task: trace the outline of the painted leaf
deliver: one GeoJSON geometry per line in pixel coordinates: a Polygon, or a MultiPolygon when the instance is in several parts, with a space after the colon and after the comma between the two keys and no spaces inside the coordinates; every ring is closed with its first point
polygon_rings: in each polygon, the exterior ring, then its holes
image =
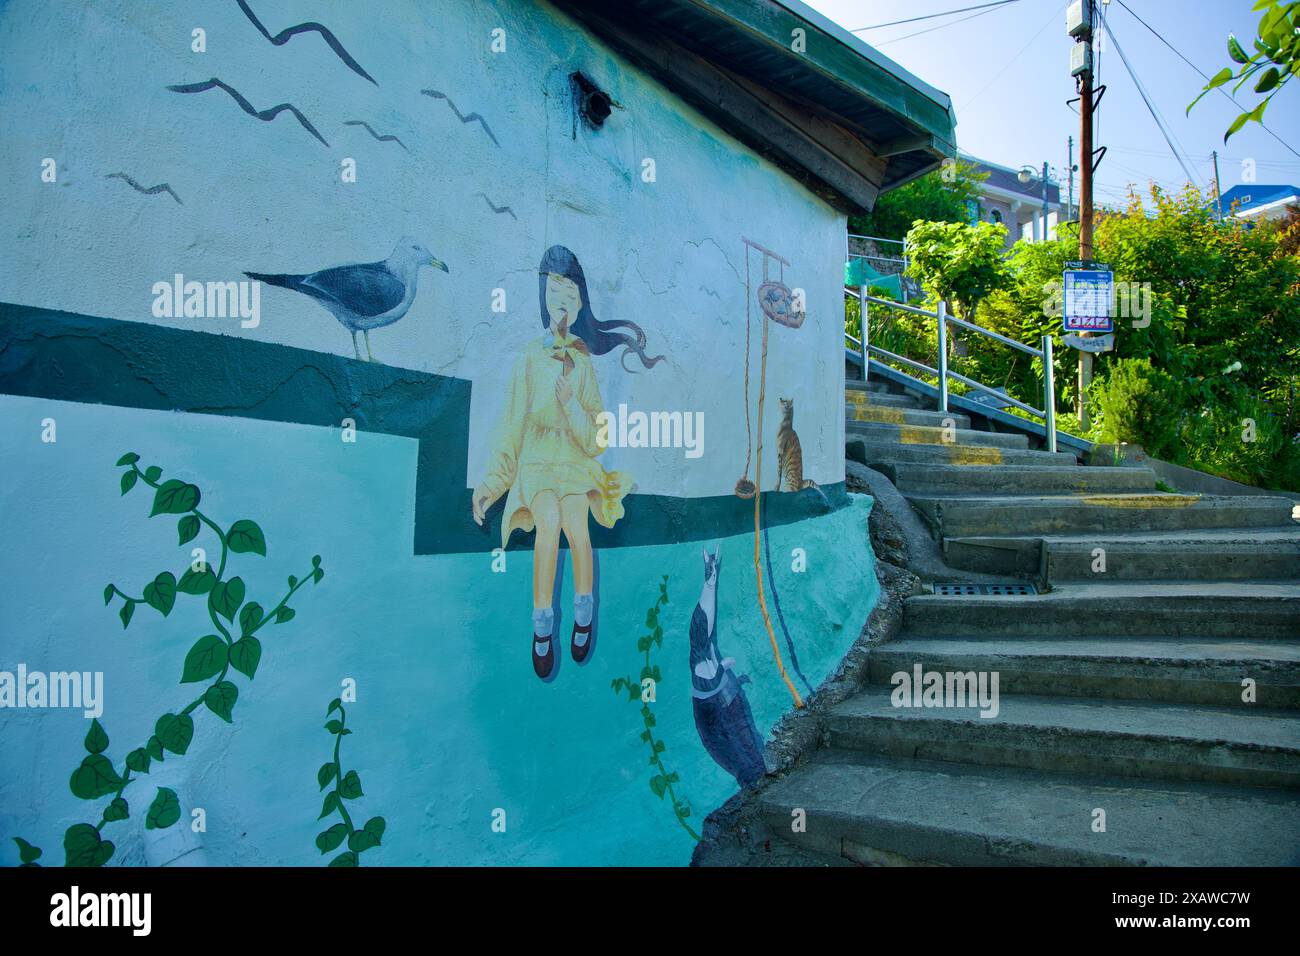
{"type": "Polygon", "coordinates": [[[380,843],[383,835],[386,830],[386,822],[384,818],[377,816],[373,817],[364,824],[363,829],[374,836],[376,845],[380,843]]]}
{"type": "Polygon", "coordinates": [[[158,478],[162,476],[162,469],[158,466],[149,466],[145,471],[145,477],[148,482],[157,482],[158,478]]]}
{"type": "Polygon", "coordinates": [[[318,778],[319,789],[324,789],[335,777],[337,773],[337,766],[333,762],[329,762],[322,765],[318,771],[318,778]]]}
{"type": "Polygon", "coordinates": [[[65,833],[64,842],[66,865],[73,867],[102,867],[113,855],[115,848],[113,842],[103,840],[94,826],[84,823],[72,825],[65,833]]]}
{"type": "Polygon", "coordinates": [[[200,502],[200,491],[196,486],[175,479],[171,479],[163,483],[156,492],[150,517],[159,514],[183,514],[194,510],[200,502]]]}
{"type": "Polygon", "coordinates": [[[92,800],[117,791],[121,787],[123,782],[110,761],[101,754],[92,754],[83,759],[82,763],[72,774],[70,780],[70,791],[80,799],[92,800]]]}
{"type": "Polygon", "coordinates": [[[212,590],[217,581],[216,577],[212,570],[205,566],[201,572],[194,571],[192,567],[186,570],[177,584],[177,591],[193,595],[202,595],[212,590]]]}
{"type": "Polygon", "coordinates": [[[340,802],[338,792],[332,791],[325,796],[321,812],[318,819],[322,819],[338,809],[340,802]]]}
{"type": "Polygon", "coordinates": [[[358,774],[355,770],[346,772],[339,785],[338,792],[345,799],[355,799],[363,795],[362,785],[358,774]]]}
{"type": "Polygon", "coordinates": [[[115,464],[119,467],[129,466],[140,460],[139,459],[139,455],[132,452],[124,454],[115,464]]]}
{"type": "Polygon", "coordinates": [[[34,846],[21,838],[15,837],[13,839],[19,849],[20,861],[24,864],[29,864],[40,858],[43,852],[41,849],[34,846]]]}
{"type": "Polygon", "coordinates": [[[254,677],[262,655],[262,647],[260,642],[256,637],[246,636],[237,641],[230,647],[229,656],[231,665],[238,671],[250,678],[254,677]]]}
{"type": "Polygon", "coordinates": [[[119,616],[122,622],[124,631],[128,626],[132,618],[134,611],[135,602],[128,600],[123,605],[119,611],[119,616]]]}
{"type": "Polygon", "coordinates": [[[150,756],[145,748],[137,748],[129,753],[125,759],[126,766],[134,772],[141,773],[148,773],[151,760],[150,756]]]}
{"type": "Polygon", "coordinates": [[[162,761],[164,758],[163,746],[159,738],[154,734],[147,743],[145,749],[150,758],[155,761],[162,761]]]}
{"type": "Polygon", "coordinates": [[[349,838],[348,843],[349,849],[359,854],[365,850],[379,845],[379,839],[372,833],[363,829],[355,831],[349,838]]]}
{"type": "Polygon", "coordinates": [[[93,719],[84,741],[84,746],[88,753],[93,754],[103,753],[108,747],[110,742],[108,736],[97,719],[93,719]]]}
{"type": "Polygon", "coordinates": [[[132,489],[138,480],[138,473],[134,471],[129,471],[122,474],[120,481],[121,494],[124,495],[132,489]]]}
{"type": "Polygon", "coordinates": [[[245,598],[245,585],[239,577],[233,577],[228,581],[218,582],[214,585],[210,599],[216,612],[220,614],[229,621],[233,621],[236,613],[245,598]]]}
{"type": "Polygon", "coordinates": [[[180,816],[180,806],[176,793],[169,788],[158,788],[157,793],[146,814],[146,829],[164,829],[168,828],[177,822],[180,816]]]}
{"type": "Polygon", "coordinates": [[[204,702],[209,710],[228,723],[232,722],[232,712],[238,697],[238,688],[231,681],[219,681],[205,691],[204,702]]]}
{"type": "Polygon", "coordinates": [[[329,852],[337,848],[348,835],[348,827],[342,823],[337,823],[319,834],[314,842],[322,854],[329,852]]]}
{"type": "Polygon", "coordinates": [[[262,531],[256,523],[250,520],[242,519],[232,525],[227,535],[227,541],[231,550],[237,553],[245,553],[250,552],[266,556],[266,542],[262,531]]]}
{"type": "Polygon", "coordinates": [[[329,867],[357,867],[359,864],[357,854],[351,851],[346,851],[335,858],[330,862],[329,867]]]}
{"type": "Polygon", "coordinates": [[[313,583],[317,585],[324,576],[324,570],[318,567],[312,571],[313,583]]]}
{"type": "Polygon", "coordinates": [[[200,522],[197,516],[192,514],[187,514],[179,519],[178,524],[178,544],[182,545],[194,539],[198,534],[201,527],[200,522]]]}
{"type": "Polygon", "coordinates": [[[242,633],[246,635],[251,633],[262,621],[264,614],[263,608],[256,601],[250,601],[240,612],[239,617],[242,633]]]}
{"type": "Polygon", "coordinates": [[[103,594],[104,594],[104,603],[106,607],[111,601],[114,592],[114,588],[112,584],[110,584],[105,587],[103,594]]]}
{"type": "Polygon", "coordinates": [[[113,822],[129,818],[129,806],[126,800],[121,797],[116,797],[103,812],[103,817],[105,821],[113,822]]]}
{"type": "Polygon", "coordinates": [[[193,738],[193,719],[187,714],[176,715],[168,713],[159,718],[155,727],[155,736],[163,748],[170,752],[180,755],[184,755],[193,738]]]}
{"type": "Polygon", "coordinates": [[[657,774],[649,780],[650,787],[657,797],[662,799],[666,790],[666,779],[661,775],[657,774]]]}
{"type": "Polygon", "coordinates": [[[175,577],[169,572],[161,572],[144,590],[144,597],[146,602],[165,616],[169,614],[175,603],[177,584],[175,577]]]}
{"type": "Polygon", "coordinates": [[[340,698],[334,698],[327,709],[327,716],[336,709],[342,710],[342,703],[340,698]]]}
{"type": "Polygon", "coordinates": [[[285,606],[276,611],[275,619],[277,624],[281,624],[290,621],[294,617],[296,612],[288,606],[285,606]]]}
{"type": "Polygon", "coordinates": [[[343,729],[343,725],[339,720],[335,719],[327,722],[327,724],[323,726],[330,734],[338,735],[343,729]]]}
{"type": "Polygon", "coordinates": [[[223,639],[216,635],[206,635],[198,640],[188,652],[183,666],[182,683],[197,682],[213,677],[224,668],[229,658],[228,646],[223,639]]]}

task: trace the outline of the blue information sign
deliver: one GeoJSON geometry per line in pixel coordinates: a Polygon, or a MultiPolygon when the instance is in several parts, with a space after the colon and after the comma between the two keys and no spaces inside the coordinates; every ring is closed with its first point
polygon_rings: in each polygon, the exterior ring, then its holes
{"type": "Polygon", "coordinates": [[[1082,268],[1068,268],[1064,273],[1063,294],[1064,331],[1069,332],[1109,332],[1113,330],[1112,318],[1114,295],[1113,272],[1104,263],[1068,263],[1082,268]]]}

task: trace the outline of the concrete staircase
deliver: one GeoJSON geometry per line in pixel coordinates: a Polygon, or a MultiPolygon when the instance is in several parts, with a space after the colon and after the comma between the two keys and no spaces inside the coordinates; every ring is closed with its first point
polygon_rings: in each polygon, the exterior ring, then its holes
{"type": "Polygon", "coordinates": [[[1289,497],[1221,497],[1161,492],[1148,468],[1081,466],[1072,455],[1031,449],[1025,433],[984,431],[966,416],[925,409],[919,399],[879,383],[850,382],[846,390],[846,455],[889,476],[930,526],[951,568],[1032,586],[1038,593],[921,594],[907,599],[900,636],[870,651],[868,686],[829,712],[827,747],[760,794],[760,811],[771,832],[801,850],[843,864],[1300,865],[1300,529],[1289,497]],[[997,674],[997,715],[984,718],[976,706],[895,707],[891,677],[921,672],[997,674]],[[1242,702],[1245,680],[1254,681],[1255,703],[1242,702]]]}

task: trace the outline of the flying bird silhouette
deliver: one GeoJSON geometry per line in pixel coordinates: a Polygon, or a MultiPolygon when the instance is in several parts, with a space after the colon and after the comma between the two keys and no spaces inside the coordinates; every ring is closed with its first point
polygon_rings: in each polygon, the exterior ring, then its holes
{"type": "Polygon", "coordinates": [[[404,317],[416,297],[419,268],[425,264],[449,273],[447,265],[436,258],[417,240],[407,237],[400,240],[389,257],[384,261],[339,266],[307,274],[268,274],[244,272],[249,278],[302,293],[316,300],[350,331],[357,359],[361,359],[356,337],[358,330],[363,333],[367,347],[367,361],[373,361],[368,332],[392,324],[404,317]]]}

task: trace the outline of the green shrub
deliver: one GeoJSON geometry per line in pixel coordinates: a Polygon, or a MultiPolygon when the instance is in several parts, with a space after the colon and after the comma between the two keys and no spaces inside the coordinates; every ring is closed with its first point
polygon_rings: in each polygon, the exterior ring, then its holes
{"type": "Polygon", "coordinates": [[[1090,399],[1093,404],[1094,432],[1097,441],[1117,444],[1123,442],[1141,444],[1150,455],[1167,459],[1179,449],[1180,408],[1175,398],[1175,381],[1167,373],[1153,367],[1148,359],[1122,359],[1112,364],[1107,378],[1095,380],[1090,391],[1090,399]]]}

